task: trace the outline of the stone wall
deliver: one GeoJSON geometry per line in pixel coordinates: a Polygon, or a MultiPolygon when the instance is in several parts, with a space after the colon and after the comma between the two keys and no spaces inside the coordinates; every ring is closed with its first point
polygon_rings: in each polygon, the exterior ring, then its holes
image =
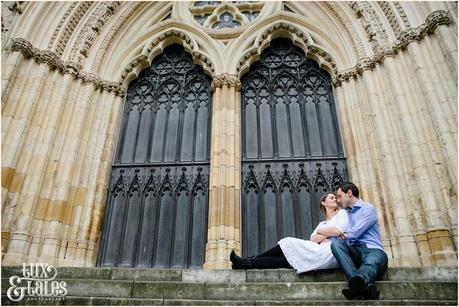
{"type": "Polygon", "coordinates": [[[208,238],[205,268],[229,268],[228,255],[231,248],[240,251],[240,135],[240,79],[274,38],[288,37],[332,76],[339,123],[351,180],[360,186],[363,198],[375,204],[378,210],[384,245],[392,266],[436,266],[457,264],[457,5],[453,2],[269,2],[262,4],[224,4],[214,7],[195,7],[188,2],[9,2],[9,13],[2,20],[2,72],[2,258],[5,265],[36,261],[68,266],[94,266],[96,258],[106,202],[107,188],[120,129],[127,85],[168,45],[179,42],[213,79],[213,100],[208,238]],[[224,10],[232,13],[241,27],[221,30],[211,28],[224,10]],[[259,13],[255,20],[241,14],[242,9],[259,13]],[[209,15],[201,25],[195,17],[209,15]]]}

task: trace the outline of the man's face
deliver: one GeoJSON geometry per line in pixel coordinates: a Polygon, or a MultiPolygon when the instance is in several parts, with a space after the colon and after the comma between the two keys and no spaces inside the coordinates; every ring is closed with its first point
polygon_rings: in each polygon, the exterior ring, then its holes
{"type": "Polygon", "coordinates": [[[340,206],[344,208],[349,208],[351,201],[351,195],[349,194],[353,193],[349,189],[347,193],[346,193],[341,190],[341,188],[339,188],[336,193],[337,197],[337,201],[340,206]]]}

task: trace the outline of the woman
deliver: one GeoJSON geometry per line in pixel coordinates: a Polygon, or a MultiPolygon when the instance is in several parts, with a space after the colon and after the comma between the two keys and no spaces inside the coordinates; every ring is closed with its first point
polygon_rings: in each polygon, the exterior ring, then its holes
{"type": "Polygon", "coordinates": [[[321,269],[338,268],[339,266],[331,251],[331,242],[344,232],[349,222],[347,213],[344,209],[340,210],[334,193],[327,193],[320,198],[320,209],[326,217],[325,221],[320,222],[314,231],[311,235],[310,240],[305,240],[289,237],[280,240],[275,247],[257,256],[246,258],[242,258],[236,255],[233,249],[230,255],[233,269],[248,269],[253,268],[257,269],[280,268],[295,268],[298,274],[308,271],[321,269]]]}

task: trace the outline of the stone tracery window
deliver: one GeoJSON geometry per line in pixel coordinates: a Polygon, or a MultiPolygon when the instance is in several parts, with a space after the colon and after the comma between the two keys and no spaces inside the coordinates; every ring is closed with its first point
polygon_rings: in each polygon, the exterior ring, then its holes
{"type": "Polygon", "coordinates": [[[193,16],[194,20],[204,27],[217,30],[228,29],[235,29],[250,23],[257,19],[264,4],[263,2],[255,1],[194,1],[190,7],[190,11],[193,16]]]}
{"type": "Polygon", "coordinates": [[[216,23],[213,24],[212,28],[216,29],[229,28],[236,28],[240,27],[240,23],[234,20],[233,16],[228,12],[224,12],[226,13],[221,14],[219,20],[220,18],[220,21],[216,23]]]}

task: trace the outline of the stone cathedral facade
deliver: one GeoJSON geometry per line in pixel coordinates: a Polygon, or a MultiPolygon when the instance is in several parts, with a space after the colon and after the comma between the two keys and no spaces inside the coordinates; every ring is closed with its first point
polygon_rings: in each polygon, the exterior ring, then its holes
{"type": "Polygon", "coordinates": [[[437,266],[457,264],[457,2],[328,2],[300,1],[90,2],[37,2],[7,1],[2,3],[2,264],[19,265],[24,262],[45,262],[60,266],[125,266],[130,267],[229,268],[228,254],[232,249],[249,256],[275,244],[280,237],[291,236],[307,239],[321,217],[317,200],[324,191],[333,190],[341,181],[350,180],[360,186],[362,198],[377,206],[383,243],[392,266],[437,266]]]}

